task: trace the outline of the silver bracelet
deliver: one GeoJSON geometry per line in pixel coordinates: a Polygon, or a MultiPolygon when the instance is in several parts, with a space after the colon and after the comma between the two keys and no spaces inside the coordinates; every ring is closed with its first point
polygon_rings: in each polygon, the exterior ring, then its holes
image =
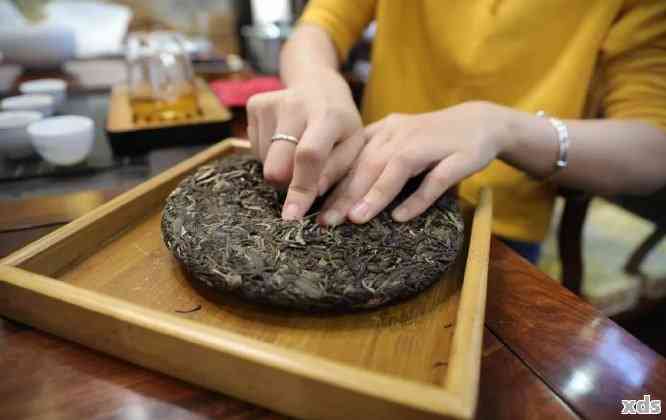
{"type": "Polygon", "coordinates": [[[565,123],[561,120],[547,115],[544,111],[541,110],[537,112],[536,116],[547,118],[548,120],[555,130],[557,134],[559,148],[558,157],[554,165],[554,169],[549,177],[568,166],[568,153],[570,142],[569,132],[565,123]]]}

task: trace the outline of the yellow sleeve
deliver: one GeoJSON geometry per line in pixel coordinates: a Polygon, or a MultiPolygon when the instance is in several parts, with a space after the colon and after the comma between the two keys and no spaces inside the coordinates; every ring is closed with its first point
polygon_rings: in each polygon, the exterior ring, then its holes
{"type": "Polygon", "coordinates": [[[666,0],[631,0],[625,2],[624,7],[610,31],[602,48],[601,62],[607,90],[604,99],[604,111],[607,118],[639,119],[650,122],[666,130],[666,0]]]}
{"type": "Polygon", "coordinates": [[[360,37],[366,26],[373,20],[375,13],[376,0],[310,0],[299,22],[317,25],[326,31],[334,42],[340,60],[344,61],[353,45],[360,37]]]}

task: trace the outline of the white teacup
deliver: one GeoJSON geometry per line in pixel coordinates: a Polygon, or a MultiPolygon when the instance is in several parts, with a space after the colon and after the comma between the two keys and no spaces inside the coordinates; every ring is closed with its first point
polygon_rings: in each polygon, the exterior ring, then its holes
{"type": "Polygon", "coordinates": [[[35,111],[39,112],[45,117],[53,114],[55,106],[55,101],[52,96],[43,94],[31,94],[29,95],[22,95],[10,97],[5,99],[0,102],[0,107],[5,111],[35,111]]]}
{"type": "Polygon", "coordinates": [[[30,124],[27,129],[34,148],[43,159],[53,164],[67,166],[82,162],[90,154],[94,140],[94,121],[89,117],[71,115],[47,118],[30,124]]]}
{"type": "Polygon", "coordinates": [[[52,96],[54,99],[56,108],[60,106],[65,101],[66,97],[67,84],[62,79],[47,78],[45,79],[38,79],[24,82],[19,85],[19,91],[23,94],[46,94],[52,96]]]}
{"type": "Polygon", "coordinates": [[[12,112],[0,112],[0,149],[9,159],[20,159],[28,157],[34,153],[30,138],[26,129],[28,125],[42,118],[42,114],[34,111],[14,111],[12,112]]]}

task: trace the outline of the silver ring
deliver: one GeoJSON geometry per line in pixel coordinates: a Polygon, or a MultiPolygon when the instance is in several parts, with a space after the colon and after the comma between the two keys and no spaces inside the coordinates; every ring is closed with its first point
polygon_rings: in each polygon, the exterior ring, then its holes
{"type": "Polygon", "coordinates": [[[297,145],[299,141],[297,137],[285,134],[277,133],[271,138],[271,142],[280,141],[286,141],[294,144],[297,145]]]}

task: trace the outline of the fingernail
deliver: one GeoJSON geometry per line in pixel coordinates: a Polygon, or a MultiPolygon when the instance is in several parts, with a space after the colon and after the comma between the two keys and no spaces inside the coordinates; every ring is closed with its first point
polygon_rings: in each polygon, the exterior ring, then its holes
{"type": "Polygon", "coordinates": [[[394,210],[392,215],[394,220],[395,220],[399,222],[403,222],[407,220],[408,216],[408,211],[406,208],[402,207],[398,207],[398,208],[394,210]]]}
{"type": "Polygon", "coordinates": [[[298,205],[294,203],[291,203],[286,205],[283,209],[282,214],[282,219],[286,221],[296,220],[298,218],[299,214],[299,209],[298,205]]]}
{"type": "Polygon", "coordinates": [[[344,215],[339,212],[335,210],[329,210],[324,213],[322,217],[323,219],[324,224],[330,226],[336,226],[340,224],[344,221],[344,215]]]}
{"type": "Polygon", "coordinates": [[[350,216],[358,221],[365,221],[365,218],[369,210],[368,202],[362,201],[358,203],[351,209],[350,214],[350,216]]]}
{"type": "Polygon", "coordinates": [[[323,196],[326,192],[327,191],[329,186],[328,179],[325,177],[321,177],[318,184],[318,192],[319,196],[323,196]]]}

